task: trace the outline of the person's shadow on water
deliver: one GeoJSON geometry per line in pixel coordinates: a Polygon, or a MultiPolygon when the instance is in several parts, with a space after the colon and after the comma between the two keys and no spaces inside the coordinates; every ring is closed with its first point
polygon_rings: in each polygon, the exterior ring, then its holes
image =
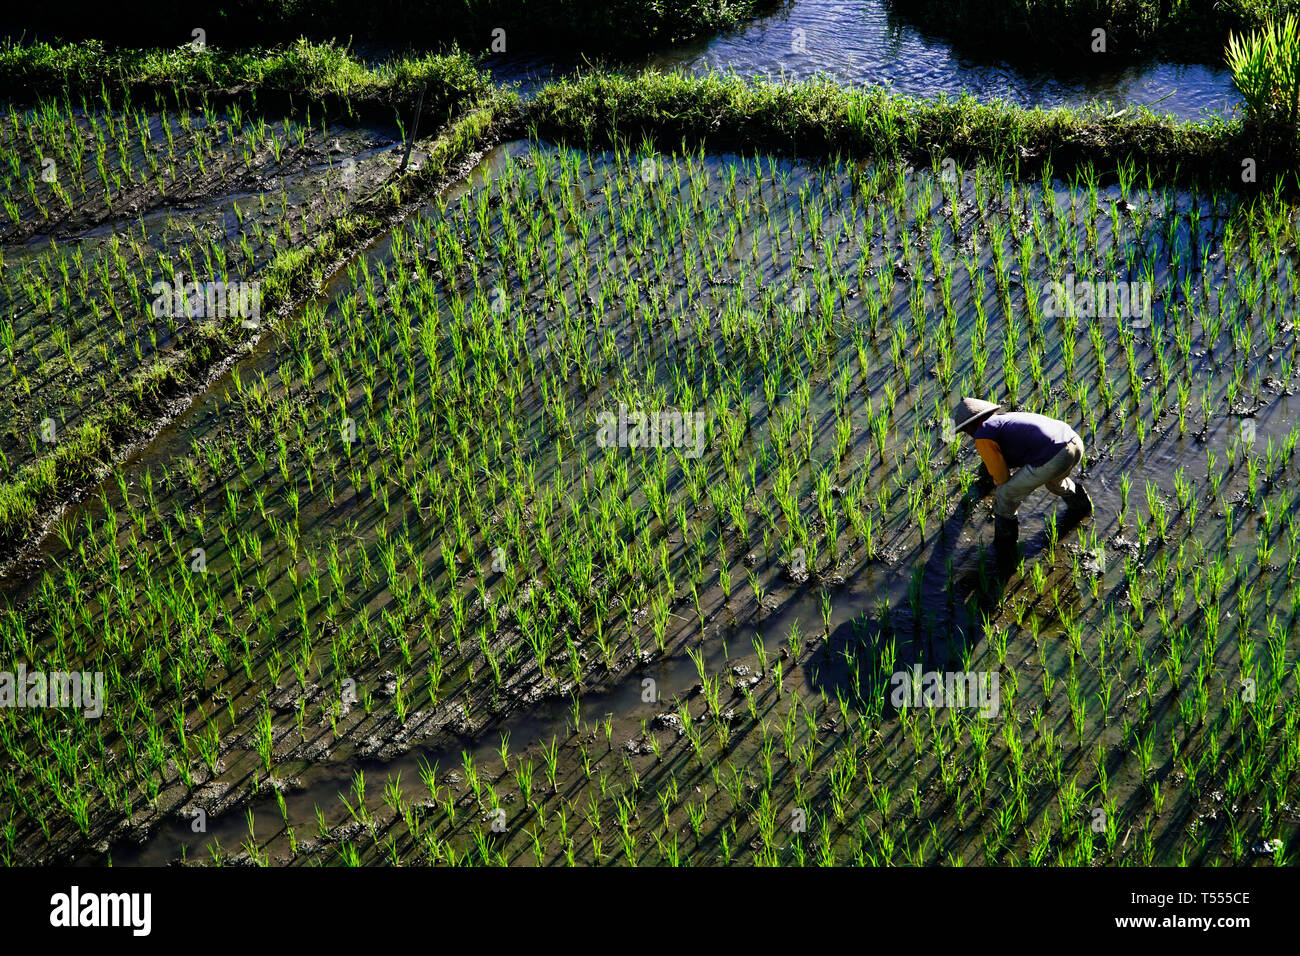
{"type": "Polygon", "coordinates": [[[1048,547],[1049,535],[1045,527],[1020,543],[1019,558],[999,560],[991,543],[980,542],[962,547],[960,537],[968,521],[979,520],[976,495],[967,495],[927,545],[929,553],[919,572],[912,575],[905,596],[877,610],[865,610],[836,628],[803,665],[811,687],[835,699],[843,699],[856,709],[873,710],[872,702],[884,700],[883,711],[890,711],[889,693],[892,675],[919,665],[922,671],[962,670],[984,637],[985,620],[994,617],[1013,576],[1048,547]]]}

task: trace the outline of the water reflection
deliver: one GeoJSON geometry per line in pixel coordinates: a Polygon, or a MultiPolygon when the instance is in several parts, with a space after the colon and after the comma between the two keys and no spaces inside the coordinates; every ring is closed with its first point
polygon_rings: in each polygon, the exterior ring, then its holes
{"type": "Polygon", "coordinates": [[[902,94],[921,96],[969,92],[983,100],[1004,99],[1021,106],[1077,106],[1093,101],[1108,101],[1116,105],[1142,105],[1183,118],[1199,118],[1208,113],[1227,115],[1238,101],[1227,70],[1205,65],[1153,62],[1073,73],[1022,68],[994,58],[982,60],[965,51],[958,53],[947,40],[926,33],[890,14],[882,0],[792,0],[775,11],[736,30],[706,41],[682,45],[649,58],[650,68],[700,73],[715,71],[805,79],[822,73],[845,85],[887,84],[902,94]]]}

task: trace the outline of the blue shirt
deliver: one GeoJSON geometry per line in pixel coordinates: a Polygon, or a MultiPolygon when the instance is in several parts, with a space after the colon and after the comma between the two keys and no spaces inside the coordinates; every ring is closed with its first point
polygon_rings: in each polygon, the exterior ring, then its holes
{"type": "Polygon", "coordinates": [[[978,440],[987,439],[996,442],[1009,468],[1018,468],[1026,465],[1041,466],[1058,454],[1068,443],[1078,437],[1069,425],[1049,417],[1027,412],[1010,412],[993,415],[977,428],[973,437],[978,440]]]}

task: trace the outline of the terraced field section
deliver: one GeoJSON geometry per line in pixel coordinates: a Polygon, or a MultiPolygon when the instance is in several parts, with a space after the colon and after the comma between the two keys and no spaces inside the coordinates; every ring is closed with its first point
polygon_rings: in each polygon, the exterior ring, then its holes
{"type": "Polygon", "coordinates": [[[4,128],[4,153],[9,159],[3,198],[8,217],[0,292],[10,306],[1,332],[11,377],[3,397],[4,478],[41,455],[63,430],[77,430],[86,413],[126,389],[165,357],[173,344],[260,326],[260,301],[222,302],[210,314],[203,284],[215,281],[235,288],[254,281],[280,253],[319,233],[325,223],[348,208],[348,192],[375,181],[372,165],[397,164],[389,154],[398,139],[397,129],[367,132],[335,123],[250,122],[237,110],[224,116],[211,109],[98,109],[51,100],[21,113],[11,106],[4,128]]]}
{"type": "Polygon", "coordinates": [[[0,410],[0,540],[6,567],[23,560],[59,505],[95,484],[134,442],[144,441],[265,331],[266,325],[378,234],[426,180],[437,181],[464,157],[467,131],[483,123],[484,104],[507,100],[463,56],[429,56],[368,69],[335,48],[299,44],[275,53],[225,56],[41,46],[0,48],[0,84],[12,91],[0,129],[6,162],[1,187],[5,215],[0,230],[0,341],[5,365],[0,410]],[[103,74],[120,79],[112,89],[95,78],[103,74]]]}
{"type": "MultiPolygon", "coordinates": [[[[1138,166],[1025,173],[1010,162],[907,164],[621,142],[609,147],[524,136],[491,151],[466,179],[432,194],[310,297],[270,322],[249,352],[59,519],[5,593],[0,646],[33,669],[105,673],[107,709],[98,720],[70,710],[3,710],[2,851],[7,862],[552,863],[1283,863],[1294,857],[1297,771],[1295,445],[1296,212],[1285,192],[1170,187],[1138,166]],[[1065,418],[1082,434],[1096,515],[1077,529],[1058,526],[1045,493],[1026,502],[1021,564],[999,571],[971,453],[942,424],[962,393],[1065,418]],[[932,671],[976,674],[980,696],[940,707],[900,703],[898,676],[932,671]]],[[[58,358],[38,319],[47,288],[83,301],[58,245],[6,263],[12,289],[33,288],[22,341],[45,342],[45,361],[89,364],[97,339],[58,358]]],[[[151,267],[169,253],[134,230],[118,244],[151,267]]],[[[270,237],[302,218],[268,199],[270,237]]],[[[25,348],[10,374],[45,383],[25,348]]],[[[218,121],[239,156],[246,123],[218,121]]]]}

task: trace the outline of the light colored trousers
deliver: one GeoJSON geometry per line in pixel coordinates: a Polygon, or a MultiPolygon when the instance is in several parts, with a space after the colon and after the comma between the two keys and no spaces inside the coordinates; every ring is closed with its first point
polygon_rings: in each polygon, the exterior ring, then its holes
{"type": "Polygon", "coordinates": [[[1063,497],[1073,494],[1075,487],[1069,475],[1081,460],[1084,449],[1082,441],[1076,436],[1054,457],[1040,466],[1023,466],[1011,476],[1009,480],[996,488],[994,496],[994,513],[1000,517],[1014,518],[1021,503],[1031,492],[1040,487],[1044,487],[1053,494],[1063,497]]]}

